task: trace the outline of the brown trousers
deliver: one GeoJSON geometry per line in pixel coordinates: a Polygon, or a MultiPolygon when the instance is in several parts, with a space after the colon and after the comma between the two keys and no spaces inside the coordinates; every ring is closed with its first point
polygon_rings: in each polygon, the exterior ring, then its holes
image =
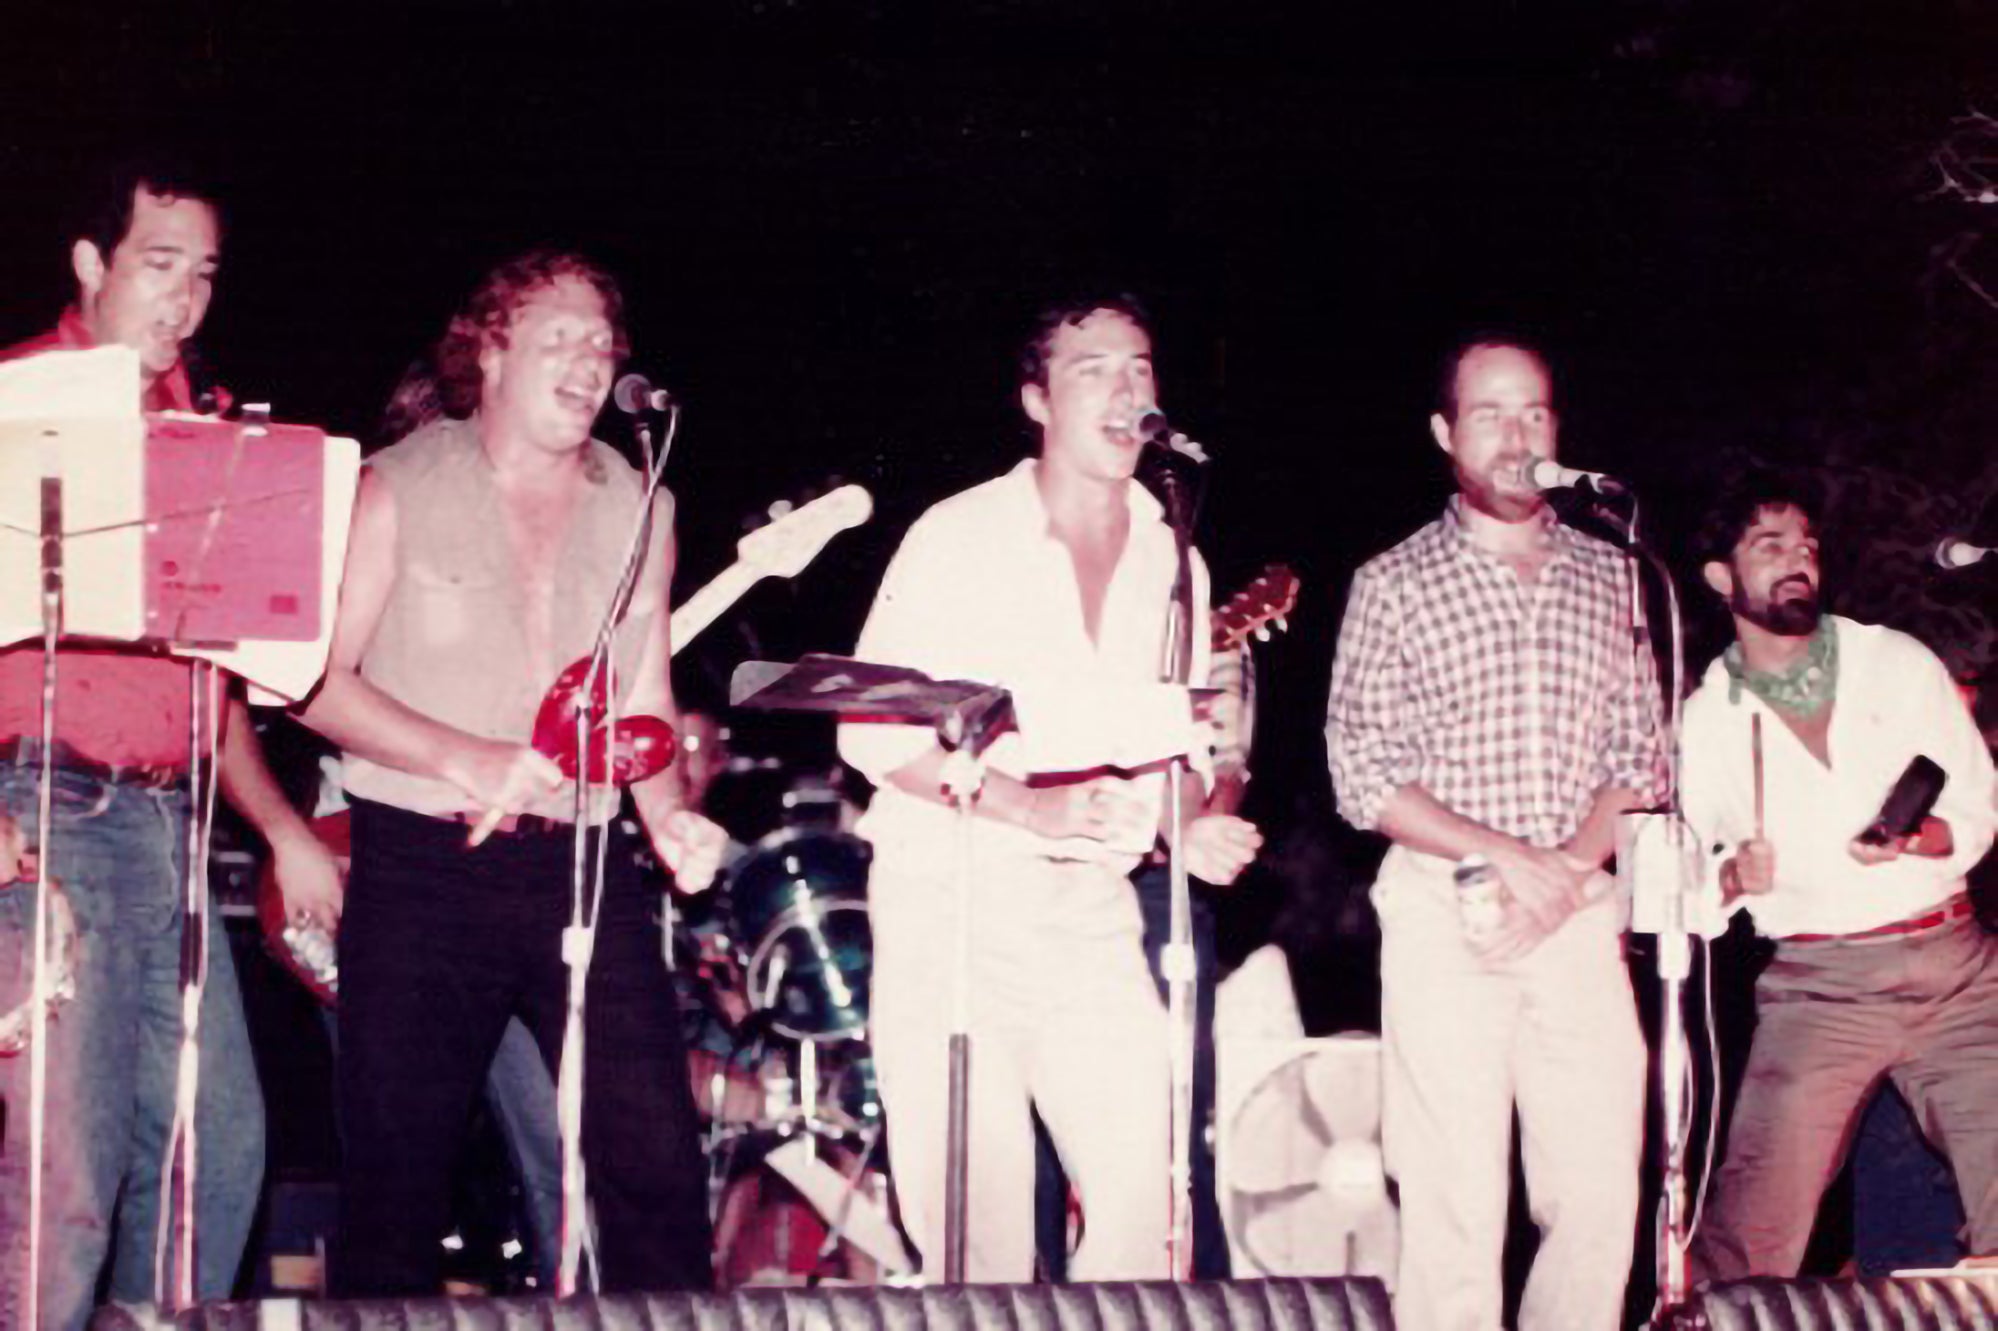
{"type": "Polygon", "coordinates": [[[1998,942],[1972,918],[1922,933],[1853,942],[1783,942],[1756,987],[1758,1023],[1743,1084],[1729,1127],[1726,1154],[1694,1251],[1698,1274],[1713,1279],[1797,1275],[1822,1194],[1847,1154],[1863,1110],[1884,1077],[1893,1079],[1929,1140],[1950,1159],[1961,1194],[1972,1252],[1998,1252],[1998,942]]]}

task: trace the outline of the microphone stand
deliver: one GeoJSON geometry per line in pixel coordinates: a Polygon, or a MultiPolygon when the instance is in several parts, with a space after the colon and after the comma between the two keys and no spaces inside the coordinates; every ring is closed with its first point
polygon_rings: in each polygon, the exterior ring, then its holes
{"type": "Polygon", "coordinates": [[[1684,628],[1675,585],[1662,560],[1638,539],[1635,507],[1631,524],[1633,623],[1636,650],[1652,651],[1642,605],[1641,565],[1651,566],[1665,590],[1673,678],[1665,699],[1663,744],[1668,766],[1667,833],[1674,853],[1671,882],[1658,935],[1657,962],[1660,990],[1659,1087],[1664,1144],[1663,1179],[1654,1236],[1660,1317],[1685,1303],[1689,1292],[1688,1254],[1691,1238],[1687,1161],[1692,1129],[1692,1059],[1684,1008],[1686,988],[1691,975],[1692,934],[1686,918],[1692,855],[1680,797],[1681,758],[1680,743],[1683,707],[1684,628]]]}
{"type": "Polygon", "coordinates": [[[177,1311],[192,1307],[196,1298],[196,1197],[199,1172],[198,1113],[202,1006],[208,980],[209,879],[208,860],[218,779],[217,764],[225,701],[213,662],[196,659],[190,670],[190,809],[185,842],[187,862],[181,911],[180,1030],[173,1114],[160,1185],[160,1228],[155,1247],[155,1290],[161,1306],[177,1311]]]}
{"type": "MultiPolygon", "coordinates": [[[[1190,1279],[1192,1268],[1192,1198],[1193,1068],[1195,1056],[1197,955],[1192,943],[1190,884],[1184,854],[1185,819],[1183,802],[1189,770],[1187,754],[1180,753],[1168,765],[1166,837],[1169,871],[1169,927],[1160,967],[1167,989],[1169,1081],[1168,1129],[1170,1145],[1169,1162],[1168,1255],[1169,1277],[1177,1282],[1190,1279]]],[[[1191,533],[1196,505],[1185,478],[1169,455],[1157,471],[1175,544],[1176,573],[1168,604],[1161,679],[1183,688],[1191,684],[1194,620],[1191,533]]],[[[1178,456],[1200,456],[1173,449],[1178,456]]]]}
{"type": "MultiPolygon", "coordinates": [[[[611,657],[616,631],[623,621],[639,581],[650,544],[655,501],[678,426],[678,407],[669,407],[665,444],[656,456],[650,426],[642,414],[633,423],[645,467],[645,482],[623,567],[595,639],[578,696],[583,700],[575,719],[578,761],[574,798],[571,922],[565,927],[561,951],[568,970],[563,1046],[557,1076],[557,1111],[563,1174],[563,1223],[556,1283],[559,1298],[577,1294],[581,1266],[587,1258],[595,1276],[597,1255],[588,1215],[586,1182],[581,1151],[584,1007],[609,837],[607,828],[591,854],[590,781],[597,767],[599,730],[593,702],[599,680],[610,674],[601,744],[609,748],[616,728],[616,679],[611,657]]],[[[609,780],[609,752],[603,764],[609,780]]],[[[671,929],[670,913],[663,927],[671,929]]]]}
{"type": "MultiPolygon", "coordinates": [[[[1659,579],[1665,600],[1672,678],[1663,695],[1663,745],[1667,763],[1667,805],[1661,814],[1627,814],[1625,820],[1661,818],[1674,856],[1656,930],[1660,1013],[1658,1060],[1660,1112],[1664,1144],[1660,1198],[1654,1228],[1656,1303],[1650,1325],[1662,1326],[1673,1310],[1685,1303],[1689,1293],[1688,1254],[1691,1238],[1687,1160],[1691,1139],[1693,1065],[1684,1008],[1686,990],[1691,974],[1692,932],[1686,917],[1693,858],[1680,798],[1681,750],[1685,660],[1683,616],[1670,570],[1639,536],[1639,503],[1632,493],[1627,528],[1617,534],[1629,557],[1633,669],[1637,653],[1653,651],[1644,597],[1643,571],[1648,566],[1659,579]]],[[[1619,863],[1619,872],[1633,885],[1640,880],[1632,865],[1619,863]]],[[[1638,838],[1628,841],[1633,859],[1638,838]]]]}
{"type": "Polygon", "coordinates": [[[953,710],[937,726],[938,739],[948,753],[943,775],[945,789],[955,807],[959,846],[954,905],[953,974],[947,1072],[947,1113],[945,1154],[944,1283],[964,1285],[967,1275],[969,1212],[968,1161],[972,1039],[970,1034],[972,993],[973,886],[975,871],[975,804],[986,778],[982,753],[992,737],[975,729],[965,711],[953,710]]]}
{"type": "Polygon", "coordinates": [[[62,627],[64,597],[63,540],[63,481],[59,474],[45,474],[41,482],[42,648],[41,745],[37,815],[38,878],[31,947],[33,969],[29,999],[29,1198],[28,1277],[24,1295],[26,1327],[38,1328],[43,1220],[43,1178],[46,1147],[47,1041],[51,958],[53,858],[53,792],[59,643],[62,627]]]}

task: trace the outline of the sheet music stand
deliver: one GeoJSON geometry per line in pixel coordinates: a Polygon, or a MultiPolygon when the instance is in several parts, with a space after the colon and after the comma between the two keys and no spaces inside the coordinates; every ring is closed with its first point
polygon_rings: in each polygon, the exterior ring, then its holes
{"type": "MultiPolygon", "coordinates": [[[[53,783],[61,641],[85,638],[129,643],[149,636],[162,653],[196,658],[190,775],[197,781],[212,759],[216,723],[201,733],[202,699],[218,697],[211,672],[217,660],[282,697],[302,697],[323,670],[359,461],[357,444],[255,418],[240,422],[140,415],[139,358],[124,347],[54,353],[0,371],[0,647],[39,635],[43,652],[41,770],[36,846],[45,874],[54,866],[53,783]],[[244,585],[246,542],[278,568],[308,573],[286,606],[264,603],[300,621],[269,658],[261,655],[227,589],[244,585]],[[243,513],[261,516],[253,535],[240,535],[243,513]],[[192,642],[193,631],[227,636],[192,642]]],[[[178,1163],[182,1201],[171,1307],[193,1302],[194,1079],[198,1062],[197,1017],[206,970],[206,864],[190,854],[183,901],[183,1031],[174,1138],[162,1178],[169,1193],[178,1163]]],[[[38,1325],[46,1083],[49,893],[39,892],[33,930],[30,993],[30,1231],[26,1321],[38,1325]]],[[[189,847],[206,847],[198,802],[189,847]]],[[[175,1225],[173,1209],[163,1206],[162,1225],[175,1225]]]]}
{"type": "Polygon", "coordinates": [[[978,757],[1013,721],[1012,696],[1003,688],[966,681],[936,681],[916,670],[862,662],[814,653],[794,664],[754,661],[741,664],[731,680],[730,705],[755,709],[830,713],[847,719],[931,724],[945,749],[965,760],[950,785],[962,832],[963,857],[956,896],[956,950],[952,1029],[949,1037],[944,1279],[951,1284],[964,1282],[968,1225],[968,1144],[971,1043],[969,1029],[971,846],[972,807],[984,775],[978,757]]]}
{"type": "Polygon", "coordinates": [[[829,654],[808,654],[793,664],[750,660],[739,665],[731,680],[730,705],[755,710],[806,711],[833,714],[845,719],[931,724],[940,730],[955,728],[973,754],[980,753],[1014,721],[1012,697],[1004,688],[968,681],[937,681],[914,669],[863,662],[829,654]]]}

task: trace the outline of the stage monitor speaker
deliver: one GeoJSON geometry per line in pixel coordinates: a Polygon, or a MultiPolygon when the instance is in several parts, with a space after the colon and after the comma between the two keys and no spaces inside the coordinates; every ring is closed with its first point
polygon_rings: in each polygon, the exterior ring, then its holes
{"type": "Polygon", "coordinates": [[[1925,1331],[1932,1328],[1998,1331],[1998,1270],[1978,1273],[1943,1274],[1860,1280],[1795,1280],[1755,1279],[1710,1286],[1674,1314],[1667,1325],[1675,1331],[1925,1331]]]}
{"type": "Polygon", "coordinates": [[[852,1287],[810,1290],[758,1289],[732,1293],[625,1295],[567,1300],[522,1299],[295,1301],[209,1305],[167,1320],[149,1319],[143,1310],[105,1309],[93,1322],[91,1331],[410,1331],[720,1331],[979,1331],[984,1328],[1029,1326],[1055,1331],[1282,1331],[1392,1331],[1389,1297],[1378,1281],[1359,1279],[1272,1279],[1186,1284],[1162,1282],[1056,1286],[852,1287]]]}

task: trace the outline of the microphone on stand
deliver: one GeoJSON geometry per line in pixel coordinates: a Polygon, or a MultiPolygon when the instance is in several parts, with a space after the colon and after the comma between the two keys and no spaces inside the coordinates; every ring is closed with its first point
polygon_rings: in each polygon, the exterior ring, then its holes
{"type": "Polygon", "coordinates": [[[618,410],[632,419],[633,432],[638,441],[645,471],[648,476],[653,474],[656,461],[651,416],[675,413],[673,419],[677,420],[677,405],[668,390],[655,388],[645,376],[636,372],[623,375],[614,386],[611,399],[618,410]]]}
{"type": "Polygon", "coordinates": [[[1974,565],[1993,553],[1995,548],[1975,545],[1963,538],[1955,536],[1946,536],[1933,548],[1932,557],[1935,564],[1947,571],[1953,571],[1974,565]]]}
{"type": "Polygon", "coordinates": [[[1211,458],[1200,445],[1183,434],[1173,430],[1164,412],[1154,405],[1142,411],[1128,427],[1130,434],[1142,444],[1156,447],[1199,464],[1206,464],[1211,458]]]}
{"type": "Polygon", "coordinates": [[[1189,539],[1194,517],[1205,488],[1204,466],[1211,460],[1201,445],[1172,429],[1165,414],[1155,406],[1142,409],[1134,418],[1110,422],[1110,428],[1128,436],[1146,450],[1139,458],[1140,475],[1159,498],[1166,511],[1167,521],[1183,539],[1189,539]]]}
{"type": "Polygon", "coordinates": [[[1606,474],[1565,467],[1547,458],[1532,458],[1520,463],[1510,473],[1512,479],[1522,486],[1537,491],[1556,489],[1588,489],[1600,495],[1625,494],[1628,490],[1622,483],[1606,474]]]}
{"type": "Polygon", "coordinates": [[[634,372],[622,376],[615,385],[612,394],[613,403],[623,414],[636,416],[649,412],[662,413],[670,410],[675,401],[668,390],[654,387],[644,375],[634,372]]]}

